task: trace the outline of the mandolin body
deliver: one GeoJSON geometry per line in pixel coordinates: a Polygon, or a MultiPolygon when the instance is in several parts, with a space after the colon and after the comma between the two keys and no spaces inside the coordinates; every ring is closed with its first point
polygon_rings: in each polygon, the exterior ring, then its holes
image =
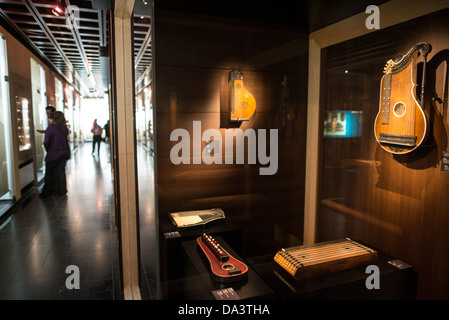
{"type": "Polygon", "coordinates": [[[243,80],[243,76],[240,70],[234,68],[233,70],[229,72],[228,83],[228,94],[230,118],[231,121],[247,121],[251,118],[254,113],[256,109],[256,103],[255,99],[249,91],[244,87],[243,80]]]}

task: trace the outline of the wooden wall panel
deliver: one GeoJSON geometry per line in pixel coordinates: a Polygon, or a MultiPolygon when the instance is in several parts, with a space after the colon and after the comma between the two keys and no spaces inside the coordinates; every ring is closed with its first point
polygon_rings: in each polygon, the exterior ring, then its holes
{"type": "Polygon", "coordinates": [[[301,32],[264,26],[238,25],[232,21],[222,20],[211,21],[203,17],[171,15],[165,12],[155,11],[155,70],[156,80],[155,99],[157,131],[158,202],[160,219],[166,219],[167,212],[219,207],[224,210],[228,220],[241,227],[243,232],[243,255],[247,257],[274,252],[282,246],[301,244],[303,227],[305,135],[306,122],[307,58],[307,35],[301,32]],[[245,155],[245,164],[223,164],[211,164],[186,164],[174,165],[170,160],[170,150],[177,142],[170,142],[170,133],[176,128],[184,128],[192,135],[193,121],[201,121],[202,131],[213,128],[219,130],[223,138],[223,154],[226,129],[267,129],[267,140],[271,129],[277,129],[279,134],[278,169],[276,175],[262,176],[258,173],[262,164],[249,164],[245,155]],[[237,125],[228,121],[227,91],[228,74],[231,65],[242,68],[245,88],[255,97],[257,106],[255,114],[250,121],[237,125]],[[280,114],[282,84],[285,75],[288,79],[290,87],[288,106],[290,112],[288,121],[282,123],[280,114]],[[281,54],[273,54],[286,44],[296,51],[280,50],[281,54]],[[295,50],[303,43],[303,50],[295,50]]]}

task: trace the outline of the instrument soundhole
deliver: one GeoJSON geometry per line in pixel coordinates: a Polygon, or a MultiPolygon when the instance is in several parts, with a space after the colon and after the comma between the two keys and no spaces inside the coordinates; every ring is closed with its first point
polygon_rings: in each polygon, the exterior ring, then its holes
{"type": "Polygon", "coordinates": [[[221,266],[223,267],[222,268],[225,270],[231,270],[235,268],[232,264],[225,264],[221,266]]]}
{"type": "Polygon", "coordinates": [[[243,102],[242,104],[242,108],[245,109],[247,109],[249,106],[248,102],[243,102]]]}
{"type": "Polygon", "coordinates": [[[239,83],[236,84],[236,89],[240,89],[241,88],[241,84],[239,83]]]}
{"type": "Polygon", "coordinates": [[[399,102],[397,103],[396,103],[393,109],[394,114],[398,117],[402,117],[405,114],[406,110],[406,105],[404,103],[400,102],[399,102]]]}

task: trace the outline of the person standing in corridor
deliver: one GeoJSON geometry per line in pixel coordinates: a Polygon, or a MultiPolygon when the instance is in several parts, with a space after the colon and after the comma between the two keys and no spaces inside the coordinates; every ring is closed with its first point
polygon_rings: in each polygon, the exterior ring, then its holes
{"type": "Polygon", "coordinates": [[[44,144],[47,154],[45,158],[46,164],[46,168],[44,186],[40,197],[47,197],[51,195],[53,191],[57,191],[59,195],[65,195],[67,192],[66,179],[65,172],[66,162],[70,157],[70,148],[68,142],[68,130],[63,112],[57,111],[49,115],[49,125],[45,132],[45,137],[44,144]]]}
{"type": "MultiPolygon", "coordinates": [[[[50,115],[55,112],[56,112],[56,110],[54,106],[49,105],[46,108],[46,112],[47,118],[48,124],[50,120],[50,115]]],[[[40,133],[45,133],[45,129],[37,129],[36,131],[40,133]]]]}
{"type": "Polygon", "coordinates": [[[98,156],[100,153],[100,147],[102,139],[102,131],[103,131],[102,127],[97,124],[97,119],[95,119],[93,123],[93,127],[92,127],[91,131],[93,134],[93,139],[92,154],[94,154],[95,150],[95,145],[98,144],[97,151],[98,156]]]}

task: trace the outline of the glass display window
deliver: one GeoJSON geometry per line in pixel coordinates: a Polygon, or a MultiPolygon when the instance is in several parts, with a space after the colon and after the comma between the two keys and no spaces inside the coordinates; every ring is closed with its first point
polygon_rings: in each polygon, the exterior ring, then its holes
{"type": "Polygon", "coordinates": [[[26,150],[31,149],[30,126],[30,118],[29,114],[30,112],[28,99],[21,97],[16,97],[16,103],[17,121],[18,139],[19,151],[23,151],[26,150]]]}

